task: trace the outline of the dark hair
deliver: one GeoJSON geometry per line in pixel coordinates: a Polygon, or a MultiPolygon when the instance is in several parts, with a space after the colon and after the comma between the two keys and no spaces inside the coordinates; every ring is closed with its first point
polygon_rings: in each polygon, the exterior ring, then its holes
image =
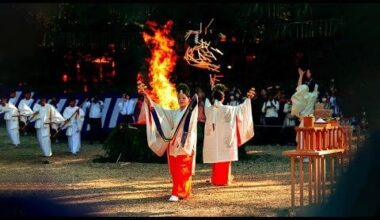
{"type": "Polygon", "coordinates": [[[73,97],[69,97],[68,100],[69,103],[73,101],[75,101],[77,100],[73,97]]]}
{"type": "Polygon", "coordinates": [[[6,99],[8,102],[9,99],[7,95],[3,94],[2,94],[0,98],[2,101],[2,99],[6,99]]]}
{"type": "Polygon", "coordinates": [[[214,90],[213,90],[212,94],[212,98],[215,100],[222,101],[223,98],[224,100],[224,96],[225,96],[223,91],[219,90],[220,89],[216,89],[214,90]]]}
{"type": "Polygon", "coordinates": [[[316,83],[314,79],[312,77],[311,79],[305,82],[305,83],[309,88],[309,92],[313,92],[315,88],[316,83]]]}
{"type": "Polygon", "coordinates": [[[180,93],[181,89],[182,91],[182,93],[189,97],[190,97],[190,89],[188,85],[184,83],[181,83],[177,85],[177,89],[176,87],[178,93],[180,93]]]}

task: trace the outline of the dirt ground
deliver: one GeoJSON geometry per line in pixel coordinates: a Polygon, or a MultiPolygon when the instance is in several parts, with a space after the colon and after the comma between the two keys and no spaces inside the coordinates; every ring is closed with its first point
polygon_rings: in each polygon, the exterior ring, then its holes
{"type": "Polygon", "coordinates": [[[91,207],[91,213],[82,213],[100,216],[288,216],[290,205],[290,184],[289,159],[281,155],[282,151],[295,148],[292,146],[247,146],[249,159],[232,163],[232,173],[235,177],[232,186],[220,187],[211,186],[206,180],[210,177],[210,164],[197,164],[195,177],[193,177],[192,194],[191,198],[175,203],[168,202],[171,190],[171,181],[166,164],[134,163],[127,162],[115,163],[95,163],[91,160],[105,154],[100,145],[90,145],[84,142],[78,156],[71,155],[68,151],[67,142],[52,144],[53,156],[47,159],[50,163],[45,163],[35,137],[31,135],[21,137],[21,145],[16,148],[12,146],[3,126],[0,129],[0,194],[7,195],[18,193],[25,195],[42,195],[47,196],[57,203],[73,207],[78,206],[91,207]]]}

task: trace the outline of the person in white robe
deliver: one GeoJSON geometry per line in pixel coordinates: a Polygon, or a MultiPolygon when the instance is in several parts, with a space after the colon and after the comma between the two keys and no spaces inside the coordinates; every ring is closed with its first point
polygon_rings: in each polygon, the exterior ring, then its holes
{"type": "Polygon", "coordinates": [[[4,112],[4,119],[6,123],[6,129],[9,137],[10,137],[12,144],[16,146],[16,147],[20,144],[19,125],[19,118],[18,120],[19,114],[18,109],[11,102],[10,103],[6,97],[1,98],[0,114],[4,112]]]}
{"type": "Polygon", "coordinates": [[[88,122],[90,126],[89,136],[90,142],[90,144],[93,144],[95,140],[99,140],[101,144],[102,143],[103,143],[102,120],[102,113],[104,105],[104,102],[100,100],[98,96],[94,95],[91,100],[84,100],[86,101],[82,104],[83,106],[83,111],[89,116],[89,120],[88,122]]]}
{"type": "Polygon", "coordinates": [[[9,96],[8,103],[11,103],[16,106],[17,100],[18,100],[17,97],[18,99],[17,95],[16,90],[11,90],[9,96]]]}
{"type": "Polygon", "coordinates": [[[20,127],[22,128],[21,132],[27,133],[26,130],[28,130],[28,126],[25,126],[28,118],[29,117],[33,114],[31,107],[34,101],[31,97],[31,92],[29,91],[25,91],[24,93],[24,97],[20,102],[18,105],[18,108],[20,116],[19,118],[20,120],[20,127]]]}
{"type": "Polygon", "coordinates": [[[251,99],[255,96],[255,92],[253,88],[247,93],[248,98],[245,99],[243,103],[237,106],[228,106],[223,104],[224,98],[224,92],[222,89],[214,88],[213,89],[212,95],[214,102],[213,106],[208,99],[206,99],[205,108],[206,119],[203,152],[203,163],[212,163],[212,172],[211,183],[214,185],[230,185],[232,180],[231,171],[231,161],[238,161],[238,147],[244,144],[254,136],[254,132],[251,105],[251,99]]]}
{"type": "Polygon", "coordinates": [[[72,98],[73,99],[69,99],[69,106],[66,107],[63,113],[63,117],[65,118],[65,123],[64,121],[63,129],[66,128],[66,135],[68,138],[68,145],[71,153],[75,155],[79,152],[81,145],[81,132],[84,120],[84,116],[85,116],[84,112],[80,107],[76,106],[76,100],[72,98]]]}
{"type": "Polygon", "coordinates": [[[65,121],[63,117],[56,108],[46,102],[47,101],[45,96],[40,96],[40,103],[35,105],[33,108],[34,112],[30,120],[35,122],[35,124],[37,139],[44,156],[48,157],[52,156],[51,142],[50,135],[50,130],[51,124],[59,124],[65,121]]]}
{"type": "MultiPolygon", "coordinates": [[[[299,77],[297,86],[296,91],[291,98],[292,104],[291,114],[301,119],[304,116],[314,115],[314,110],[315,104],[319,94],[318,90],[318,86],[312,77],[312,74],[310,70],[304,71],[300,68],[298,68],[299,77]],[[306,79],[303,78],[306,72],[306,79]]],[[[301,127],[302,125],[302,119],[301,121],[301,127]]]]}
{"type": "MultiPolygon", "coordinates": [[[[308,68],[305,72],[300,68],[298,68],[299,77],[297,85],[296,91],[291,98],[292,103],[291,114],[295,116],[300,119],[299,127],[303,127],[303,117],[308,116],[313,116],[314,112],[315,104],[317,100],[319,92],[318,91],[318,86],[313,79],[311,71],[308,68]],[[306,73],[306,77],[304,77],[306,73]]],[[[300,143],[297,143],[302,150],[303,147],[303,135],[301,132],[300,143]]],[[[308,162],[308,157],[304,157],[304,162],[308,162]]],[[[296,140],[298,139],[298,134],[297,133],[296,140]]]]}
{"type": "Polygon", "coordinates": [[[191,192],[191,178],[195,170],[195,162],[197,134],[198,102],[198,98],[195,94],[191,100],[190,95],[190,90],[186,84],[180,84],[177,86],[179,109],[173,110],[165,109],[158,104],[153,102],[151,98],[143,90],[144,86],[139,86],[139,94],[143,93],[145,98],[141,112],[145,115],[147,138],[149,148],[160,157],[166,152],[168,159],[169,171],[172,177],[172,192],[169,201],[175,202],[189,197],[191,192]]]}
{"type": "Polygon", "coordinates": [[[133,98],[131,99],[127,93],[124,93],[121,100],[118,104],[118,106],[120,114],[120,123],[134,123],[135,121],[134,117],[134,113],[137,102],[137,98],[133,98]]]}

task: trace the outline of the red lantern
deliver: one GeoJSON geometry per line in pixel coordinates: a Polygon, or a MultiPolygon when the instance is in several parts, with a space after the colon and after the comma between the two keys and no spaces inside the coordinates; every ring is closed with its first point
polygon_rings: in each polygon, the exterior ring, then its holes
{"type": "Polygon", "coordinates": [[[62,77],[63,82],[66,83],[67,83],[69,79],[68,80],[68,76],[65,72],[62,77]]]}

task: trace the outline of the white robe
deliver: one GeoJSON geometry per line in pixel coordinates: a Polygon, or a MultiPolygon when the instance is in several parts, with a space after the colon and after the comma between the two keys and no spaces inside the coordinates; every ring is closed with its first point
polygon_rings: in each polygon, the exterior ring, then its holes
{"type": "Polygon", "coordinates": [[[83,110],[80,108],[76,106],[72,107],[68,106],[69,107],[66,107],[63,113],[63,117],[67,120],[68,119],[70,119],[68,123],[63,127],[66,128],[66,135],[68,138],[68,145],[71,153],[75,154],[79,152],[81,144],[81,132],[85,115],[83,110]],[[73,116],[73,115],[76,111],[78,108],[80,113],[73,116]]]}
{"type": "Polygon", "coordinates": [[[7,106],[1,106],[0,109],[0,113],[4,113],[4,119],[6,122],[6,129],[9,136],[12,142],[12,144],[16,146],[20,144],[19,125],[18,115],[19,117],[18,109],[11,103],[9,102],[5,105],[7,106]]]}
{"type": "Polygon", "coordinates": [[[42,106],[38,104],[36,104],[33,109],[36,113],[38,110],[38,114],[34,117],[32,121],[35,121],[35,125],[37,137],[40,146],[43,152],[44,156],[48,157],[52,155],[51,145],[50,132],[50,124],[57,124],[61,123],[65,120],[64,119],[60,113],[53,106],[49,104],[45,104],[45,106],[42,106]]]}
{"type": "Polygon", "coordinates": [[[296,91],[291,98],[292,102],[292,105],[291,114],[298,117],[307,116],[314,114],[314,108],[316,101],[318,97],[318,85],[315,85],[315,88],[313,92],[309,92],[309,88],[307,85],[303,84],[296,88],[296,91]]]}
{"type": "Polygon", "coordinates": [[[22,99],[19,104],[18,107],[18,108],[20,115],[20,121],[26,123],[28,117],[32,115],[33,113],[32,109],[30,108],[31,104],[33,101],[33,99],[25,100],[27,99],[22,99]]]}
{"type": "Polygon", "coordinates": [[[253,120],[252,118],[251,101],[247,98],[243,103],[237,106],[231,106],[223,105],[220,101],[215,101],[214,105],[211,105],[208,99],[206,99],[205,108],[206,119],[203,152],[203,163],[215,163],[233,161],[238,161],[238,137],[240,140],[240,145],[244,144],[254,136],[253,120]],[[237,128],[239,131],[239,137],[237,133],[237,128]]]}
{"type": "MultiPolygon", "coordinates": [[[[192,155],[194,152],[193,161],[192,171],[194,174],[195,166],[197,134],[197,131],[198,105],[196,105],[191,114],[188,132],[186,139],[183,145],[182,145],[181,141],[184,130],[184,125],[185,119],[180,123],[181,118],[185,113],[187,109],[181,110],[169,110],[162,107],[155,103],[151,102],[156,112],[165,137],[168,138],[172,138],[178,126],[178,131],[176,136],[173,140],[169,141],[165,141],[160,135],[157,129],[157,127],[153,119],[152,113],[148,109],[148,105],[144,102],[142,107],[145,110],[142,110],[145,114],[147,137],[148,145],[151,150],[159,156],[161,156],[168,150],[169,155],[176,157],[178,155],[192,155]]],[[[196,97],[197,101],[198,99],[197,95],[196,97]]]]}

